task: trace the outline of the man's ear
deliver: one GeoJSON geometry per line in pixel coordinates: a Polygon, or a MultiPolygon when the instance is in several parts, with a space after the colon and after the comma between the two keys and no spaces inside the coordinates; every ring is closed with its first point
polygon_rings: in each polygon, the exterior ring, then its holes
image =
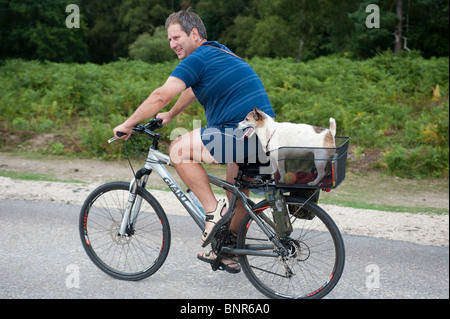
{"type": "Polygon", "coordinates": [[[193,40],[201,39],[200,38],[199,32],[197,28],[193,28],[191,31],[191,32],[189,36],[193,38],[193,40]]]}

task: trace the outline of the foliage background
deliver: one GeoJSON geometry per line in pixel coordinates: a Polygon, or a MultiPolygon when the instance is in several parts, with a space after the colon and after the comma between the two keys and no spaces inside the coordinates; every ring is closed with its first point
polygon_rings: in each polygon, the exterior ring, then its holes
{"type": "MultiPolygon", "coordinates": [[[[399,0],[320,0],[316,1],[302,0],[41,0],[0,0],[0,37],[2,41],[0,59],[11,58],[37,59],[58,62],[84,62],[105,63],[128,57],[142,59],[148,62],[161,62],[161,57],[157,54],[150,55],[137,53],[139,47],[152,51],[160,47],[155,42],[165,39],[158,30],[171,12],[191,8],[201,16],[207,28],[209,40],[220,40],[242,57],[291,57],[307,61],[325,55],[347,52],[358,59],[371,57],[393,46],[395,28],[399,21],[396,14],[396,6],[399,0]],[[76,3],[80,9],[81,28],[77,29],[67,29],[64,22],[69,14],[65,12],[66,5],[76,3]],[[369,14],[365,11],[368,4],[377,4],[380,9],[380,29],[367,29],[365,22],[369,14]],[[304,44],[300,53],[300,40],[304,44]]],[[[403,36],[407,38],[407,47],[420,52],[423,57],[449,56],[449,0],[403,0],[403,36]]],[[[166,46],[165,60],[176,58],[166,46]]]]}
{"type": "MultiPolygon", "coordinates": [[[[403,0],[403,34],[407,39],[408,52],[393,54],[393,32],[399,21],[396,15],[396,0],[387,1],[325,0],[314,1],[300,0],[76,0],[16,1],[0,0],[0,150],[33,149],[32,144],[40,137],[45,140],[39,151],[46,153],[114,158],[123,156],[123,143],[106,144],[114,126],[122,122],[152,91],[164,82],[178,62],[169,47],[163,23],[171,12],[191,7],[204,19],[210,40],[219,40],[247,60],[263,80],[279,120],[327,126],[329,117],[333,116],[338,122],[338,134],[352,136],[351,165],[354,169],[374,169],[403,177],[449,177],[448,31],[449,2],[444,0],[403,0]],[[366,6],[371,3],[378,4],[381,10],[381,29],[366,29],[366,6]],[[65,25],[67,14],[64,9],[71,2],[80,6],[81,24],[80,29],[68,29],[65,25]]],[[[206,124],[202,107],[196,103],[163,130],[167,145],[171,131],[177,127],[189,127],[194,119],[206,124]]]]}
{"type": "MultiPolygon", "coordinates": [[[[378,155],[371,168],[381,169],[403,177],[437,177],[448,176],[449,148],[448,58],[428,59],[411,55],[399,56],[387,51],[375,57],[362,61],[354,61],[347,57],[336,56],[319,58],[307,63],[298,63],[293,59],[252,58],[249,62],[262,79],[278,117],[278,121],[302,122],[327,127],[329,116],[335,117],[338,124],[338,135],[352,136],[353,154],[362,160],[366,153],[377,150],[378,155]]],[[[59,137],[58,141],[48,145],[47,152],[72,153],[107,158],[122,154],[122,143],[109,145],[105,142],[111,136],[112,128],[126,119],[153,89],[161,85],[176,65],[178,61],[150,64],[140,61],[123,60],[102,65],[90,64],[64,64],[48,62],[9,60],[0,68],[1,89],[0,102],[2,147],[6,148],[11,135],[23,134],[30,139],[36,134],[51,133],[59,137]]],[[[190,128],[194,120],[200,120],[206,125],[203,108],[196,102],[162,131],[168,143],[171,131],[180,126],[190,128]]]]}

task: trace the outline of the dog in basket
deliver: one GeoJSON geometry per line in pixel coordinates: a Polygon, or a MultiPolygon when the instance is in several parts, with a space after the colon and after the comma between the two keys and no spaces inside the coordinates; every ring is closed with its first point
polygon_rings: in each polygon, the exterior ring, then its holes
{"type": "Polygon", "coordinates": [[[279,172],[279,182],[284,184],[285,168],[285,159],[290,159],[301,158],[313,152],[314,157],[314,161],[317,171],[317,176],[315,180],[307,184],[311,186],[317,185],[327,173],[328,160],[334,155],[336,146],[335,145],[336,123],[332,117],[329,121],[330,125],[329,129],[322,128],[305,124],[298,124],[285,122],[281,123],[276,122],[270,116],[255,107],[246,117],[245,119],[238,124],[238,128],[244,130],[243,139],[250,137],[256,133],[264,151],[269,154],[270,160],[274,170],[279,172]]]}

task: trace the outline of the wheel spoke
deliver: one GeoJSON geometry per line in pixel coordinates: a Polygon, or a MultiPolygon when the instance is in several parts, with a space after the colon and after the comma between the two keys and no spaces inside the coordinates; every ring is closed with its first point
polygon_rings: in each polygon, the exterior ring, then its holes
{"type": "MultiPolygon", "coordinates": [[[[241,257],[241,262],[244,272],[255,287],[268,296],[275,298],[296,298],[323,297],[335,286],[342,272],[344,263],[344,249],[341,235],[331,218],[321,209],[316,205],[307,203],[297,198],[287,196],[288,211],[292,214],[291,222],[293,227],[293,231],[288,238],[281,239],[284,247],[288,253],[284,255],[280,251],[278,257],[253,256],[247,255],[241,257]],[[313,212],[315,217],[306,219],[296,216],[302,207],[313,212]]],[[[255,244],[271,243],[255,222],[253,223],[248,215],[241,226],[238,242],[239,247],[244,247],[255,244]]],[[[264,201],[255,206],[255,211],[259,207],[267,207],[268,203],[264,201]]],[[[271,207],[264,211],[266,217],[271,216],[271,207]]],[[[269,226],[273,225],[270,221],[269,226]]]]}
{"type": "Polygon", "coordinates": [[[90,195],[83,206],[80,218],[80,232],[84,248],[93,262],[103,271],[116,278],[128,280],[139,280],[152,274],[162,265],[168,253],[170,242],[170,230],[166,216],[154,198],[141,188],[139,196],[143,199],[139,213],[134,222],[134,227],[128,227],[125,235],[120,236],[119,232],[128,198],[129,184],[118,182],[103,185],[90,195]]]}

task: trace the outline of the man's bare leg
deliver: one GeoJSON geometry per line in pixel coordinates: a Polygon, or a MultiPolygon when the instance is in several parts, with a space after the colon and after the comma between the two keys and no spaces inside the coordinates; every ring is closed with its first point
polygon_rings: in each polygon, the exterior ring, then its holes
{"type": "MultiPolygon", "coordinates": [[[[230,230],[236,234],[238,233],[239,227],[241,223],[247,212],[246,211],[242,203],[239,199],[236,206],[235,213],[231,221],[230,228],[230,230]]],[[[227,165],[227,169],[226,178],[227,182],[234,184],[238,171],[239,167],[236,163],[230,163],[227,165]]],[[[227,195],[229,202],[230,200],[231,194],[227,191],[227,195]]],[[[249,191],[245,189],[244,193],[248,196],[249,195],[249,191]]]]}
{"type": "MultiPolygon", "coordinates": [[[[172,163],[183,181],[189,189],[194,192],[202,204],[206,212],[210,212],[215,210],[217,206],[217,201],[209,183],[209,179],[205,170],[200,162],[217,163],[201,142],[200,129],[197,129],[178,138],[171,144],[169,152],[172,163]]],[[[221,262],[225,264],[229,272],[237,272],[240,270],[239,265],[236,261],[225,258],[221,262]]],[[[215,252],[210,251],[206,253],[201,252],[197,255],[200,260],[211,262],[216,258],[215,252]]],[[[238,167],[235,163],[230,172],[230,178],[232,182],[237,175],[237,171],[238,167]]],[[[205,230],[213,229],[214,225],[207,225],[213,223],[205,223],[205,230]]],[[[238,228],[240,223],[236,223],[238,228]]]]}
{"type": "MultiPolygon", "coordinates": [[[[200,162],[213,163],[217,163],[204,146],[201,140],[199,128],[178,138],[171,144],[169,152],[171,160],[179,175],[188,188],[198,197],[206,212],[211,212],[215,210],[217,206],[217,200],[211,188],[207,174],[204,168],[200,162]]],[[[235,214],[231,222],[230,228],[234,233],[238,232],[241,221],[245,216],[246,212],[241,201],[238,201],[236,207],[235,214]]],[[[226,180],[230,183],[234,184],[238,171],[238,165],[234,163],[230,163],[227,167],[226,180]]],[[[215,225],[208,225],[207,229],[211,229],[215,225]]],[[[231,194],[227,193],[228,199],[230,199],[231,194]]],[[[250,191],[245,191],[247,197],[250,191]]]]}
{"type": "Polygon", "coordinates": [[[215,210],[217,206],[217,201],[209,183],[209,179],[205,170],[200,162],[213,163],[217,163],[203,145],[200,135],[200,129],[196,129],[183,135],[172,142],[169,152],[171,161],[177,172],[186,185],[198,198],[202,204],[206,212],[210,212],[215,210]]]}

